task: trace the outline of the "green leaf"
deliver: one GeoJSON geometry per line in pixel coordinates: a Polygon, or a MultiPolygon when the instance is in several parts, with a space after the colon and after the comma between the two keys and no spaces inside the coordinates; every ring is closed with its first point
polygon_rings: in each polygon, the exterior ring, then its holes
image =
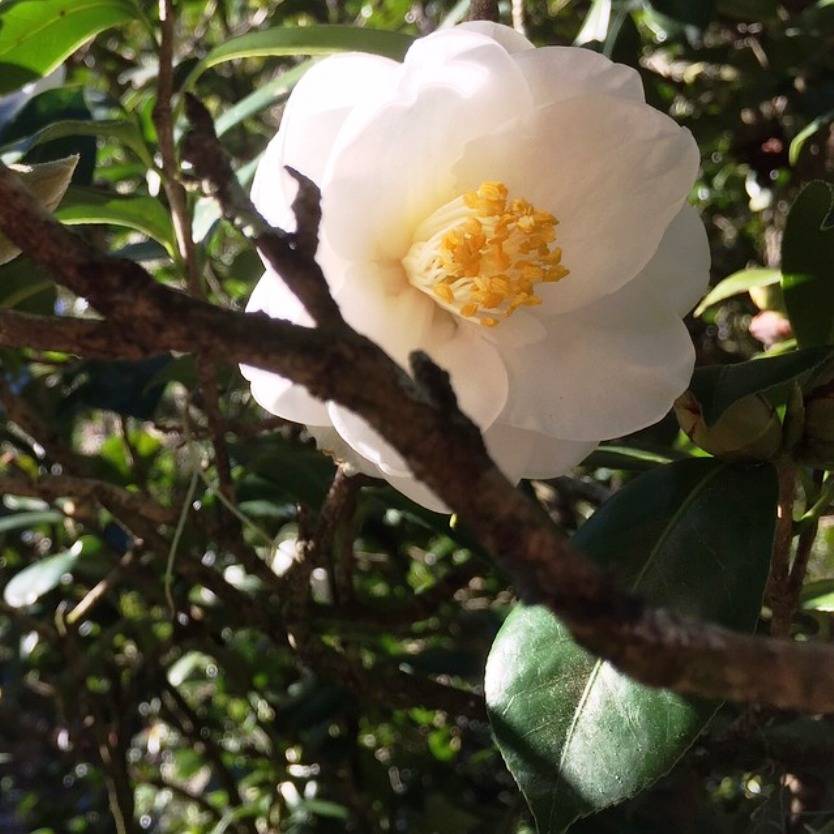
{"type": "Polygon", "coordinates": [[[779,270],[760,268],[751,268],[734,273],[721,281],[708,293],[695,310],[693,315],[698,318],[710,307],[733,296],[743,293],[755,288],[764,287],[779,283],[782,274],[779,270]]]}
{"type": "Polygon", "coordinates": [[[244,58],[298,55],[319,55],[345,51],[359,51],[377,54],[400,61],[413,41],[411,36],[396,32],[337,25],[315,25],[303,27],[278,27],[252,32],[230,40],[210,52],[192,71],[184,83],[184,89],[189,90],[205,71],[223,62],[244,58]]]}
{"type": "Polygon", "coordinates": [[[67,225],[100,224],[120,226],[138,231],[158,241],[172,254],[175,250],[175,238],[169,214],[158,200],[152,197],[141,195],[132,196],[122,195],[91,188],[71,187],[68,192],[60,208],[56,213],[57,218],[67,225]]]}
{"type": "Polygon", "coordinates": [[[271,105],[289,93],[302,76],[313,65],[314,61],[306,61],[283,73],[276,78],[251,93],[221,115],[215,122],[215,129],[219,138],[241,122],[271,105]]]}
{"type": "Polygon", "coordinates": [[[8,605],[18,608],[33,604],[39,598],[58,586],[63,575],[72,570],[82,553],[83,548],[80,543],[69,550],[40,560],[28,566],[13,577],[4,590],[3,598],[8,605]]]}
{"type": "Polygon", "coordinates": [[[693,26],[699,29],[705,28],[709,23],[713,15],[713,0],[649,0],[649,4],[655,12],[682,26],[693,26]]]}
{"type": "Polygon", "coordinates": [[[30,527],[40,524],[52,524],[59,523],[64,520],[64,515],[57,511],[49,510],[37,511],[18,513],[11,515],[0,516],[0,534],[8,532],[12,530],[30,527]]]}
{"type": "Polygon", "coordinates": [[[12,91],[28,82],[50,73],[78,48],[103,30],[136,18],[140,15],[133,0],[6,0],[0,7],[0,95],[12,91]]]}
{"type": "Polygon", "coordinates": [[[738,400],[751,394],[762,393],[772,400],[786,391],[789,384],[796,380],[802,387],[834,354],[830,348],[809,348],[774,356],[768,356],[735,364],[707,366],[695,369],[690,388],[700,405],[703,418],[708,425],[713,425],[728,407],[738,400]]]}
{"type": "Polygon", "coordinates": [[[834,612],[834,579],[823,579],[809,583],[803,587],[800,598],[801,602],[801,608],[804,610],[814,610],[828,612],[834,612]]]}
{"type": "Polygon", "coordinates": [[[53,123],[31,135],[0,148],[0,153],[6,162],[13,162],[22,157],[33,148],[48,142],[68,137],[87,136],[114,140],[132,151],[149,169],[154,167],[153,160],[138,127],[131,122],[124,120],[112,120],[94,121],[75,119],[70,119],[53,123]]]}
{"type": "MultiPolygon", "coordinates": [[[[53,211],[64,197],[78,162],[77,155],[35,165],[19,165],[11,166],[11,170],[22,180],[24,184],[48,211],[53,211]]],[[[20,255],[20,249],[0,233],[0,267],[20,255]]]]}
{"type": "Polygon", "coordinates": [[[333,465],[329,458],[312,448],[290,442],[276,435],[231,444],[229,451],[234,462],[243,466],[249,475],[258,475],[277,488],[272,498],[293,502],[301,501],[313,508],[320,506],[332,481],[333,465]]]}
{"type": "Polygon", "coordinates": [[[15,309],[29,313],[44,315],[54,314],[54,306],[56,298],[56,287],[49,273],[26,257],[20,257],[0,268],[0,307],[15,309]]]}
{"type": "Polygon", "coordinates": [[[834,119],[834,110],[831,110],[815,119],[811,122],[797,134],[791,142],[789,148],[789,162],[791,166],[795,166],[798,161],[803,148],[808,139],[812,137],[824,126],[834,119]]]}
{"type": "Polygon", "coordinates": [[[645,449],[615,444],[602,444],[582,462],[582,466],[590,468],[604,468],[634,471],[643,471],[667,464],[678,458],[687,456],[673,451],[665,450],[661,453],[645,449]]]}
{"type": "Polygon", "coordinates": [[[789,317],[799,345],[803,347],[831,344],[834,327],[834,218],[834,186],[821,180],[811,183],[800,193],[789,212],[782,243],[782,286],[789,317]]]}
{"type": "MultiPolygon", "coordinates": [[[[563,832],[577,818],[599,811],[646,788],[675,764],[710,718],[717,706],[638,684],[576,645],[565,627],[545,608],[518,606],[506,621],[492,648],[486,670],[486,696],[497,744],[536,817],[540,834],[563,832]]],[[[641,475],[609,500],[574,537],[574,545],[651,603],[738,629],[751,630],[755,625],[768,572],[774,528],[777,487],[775,472],[769,465],[746,467],[702,459],[679,462],[641,475]]]]}

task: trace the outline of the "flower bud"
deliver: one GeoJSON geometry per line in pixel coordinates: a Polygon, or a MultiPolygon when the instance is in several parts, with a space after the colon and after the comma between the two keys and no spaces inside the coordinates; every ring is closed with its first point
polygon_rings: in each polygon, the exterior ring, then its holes
{"type": "Polygon", "coordinates": [[[713,425],[709,426],[704,419],[699,402],[691,391],[686,391],[675,403],[674,408],[680,426],[696,445],[717,457],[734,460],[771,460],[779,453],[782,443],[781,425],[772,406],[761,395],[755,394],[740,399],[727,408],[713,425]]]}
{"type": "Polygon", "coordinates": [[[810,391],[805,401],[805,414],[803,434],[795,453],[797,460],[821,466],[827,466],[834,463],[834,383],[830,382],[810,391]]]}

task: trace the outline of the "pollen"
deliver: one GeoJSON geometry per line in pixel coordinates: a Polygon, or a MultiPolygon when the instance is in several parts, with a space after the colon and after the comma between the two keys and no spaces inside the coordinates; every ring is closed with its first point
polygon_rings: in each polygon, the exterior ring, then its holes
{"type": "Polygon", "coordinates": [[[521,197],[510,198],[508,187],[499,181],[484,181],[477,189],[450,202],[434,213],[416,230],[415,240],[403,262],[410,281],[414,286],[431,295],[438,304],[464,318],[488,327],[495,327],[521,307],[532,307],[542,304],[542,298],[533,290],[538,284],[559,282],[570,273],[562,263],[562,249],[555,245],[557,220],[552,214],[538,209],[521,197]]]}

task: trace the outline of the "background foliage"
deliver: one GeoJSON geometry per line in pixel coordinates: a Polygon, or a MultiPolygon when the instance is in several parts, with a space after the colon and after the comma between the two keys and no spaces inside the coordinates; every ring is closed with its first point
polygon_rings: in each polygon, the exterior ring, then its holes
{"type": "MultiPolygon", "coordinates": [[[[376,483],[361,489],[353,517],[338,529],[332,557],[317,565],[301,599],[305,644],[286,639],[287,591],[274,577],[288,570],[301,527],[315,519],[335,471],[299,428],[265,417],[235,367],[219,368],[221,418],[230,458],[228,475],[211,448],[211,408],[191,357],[162,356],[139,362],[86,361],[67,355],[1,349],[0,587],[0,829],[11,832],[109,832],[116,816],[125,831],[194,832],[531,832],[534,822],[493,741],[485,714],[422,684],[428,679],[481,695],[489,648],[514,604],[512,589],[466,531],[376,483]],[[65,477],[118,487],[139,502],[119,515],[103,510],[100,497],[65,477]]],[[[773,529],[776,484],[771,469],[688,459],[755,445],[759,459],[788,444],[806,463],[797,513],[813,509],[834,440],[820,375],[826,371],[834,317],[834,237],[824,222],[832,206],[830,185],[834,173],[834,5],[832,0],[522,0],[502,10],[540,44],[580,43],[640,69],[649,101],[691,129],[702,151],[703,169],[692,196],[709,226],[716,289],[689,322],[702,366],[692,388],[706,423],[691,443],[671,416],[653,428],[601,448],[571,477],[522,485],[571,533],[616,493],[576,540],[654,600],[748,629],[758,615],[773,529]],[[761,396],[763,419],[716,431],[743,395],[761,396]],[[805,422],[780,425],[770,405],[805,422]],[[768,349],[766,359],[727,369],[768,349]],[[681,499],[664,508],[657,495],[681,499]]],[[[557,623],[517,608],[496,645],[490,665],[515,662],[520,699],[488,673],[487,690],[498,737],[513,766],[514,736],[530,733],[536,750],[544,722],[581,716],[595,731],[512,767],[545,832],[642,790],[638,796],[574,825],[582,833],[834,831],[834,724],[725,705],[698,736],[717,705],[691,704],[631,686],[589,715],[576,690],[593,661],[562,641],[557,623]],[[565,688],[538,699],[526,675],[549,674],[565,688]],[[544,822],[534,798],[566,797],[544,822]],[[629,784],[594,786],[601,775],[629,775],[629,784]],[[662,731],[638,723],[645,718],[666,722],[662,731]]],[[[36,96],[0,128],[3,161],[43,162],[77,153],[81,158],[57,216],[104,249],[140,261],[165,283],[183,284],[174,233],[157,169],[155,3],[126,0],[0,0],[0,94],[67,63],[67,83],[36,96]]],[[[468,4],[407,0],[181,0],[176,82],[204,99],[244,184],[275,127],[288,92],[315,54],[346,47],[400,55],[408,39],[372,30],[418,35],[463,18],[468,4]],[[319,30],[316,24],[350,24],[350,29],[319,30]]],[[[262,270],[256,253],[194,192],[194,235],[201,248],[207,295],[216,303],[240,309],[262,270]]],[[[807,524],[819,524],[794,636],[830,640],[834,587],[834,542],[825,492],[807,524]]],[[[0,268],[0,306],[29,312],[86,314],[84,302],[65,293],[23,257],[0,268]]]]}

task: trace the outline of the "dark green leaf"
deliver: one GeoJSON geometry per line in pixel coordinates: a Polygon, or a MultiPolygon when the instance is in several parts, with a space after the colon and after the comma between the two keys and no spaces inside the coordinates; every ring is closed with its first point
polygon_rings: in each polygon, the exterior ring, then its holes
{"type": "Polygon", "coordinates": [[[169,353],[149,358],[135,361],[123,360],[87,360],[74,369],[73,391],[60,403],[59,414],[67,414],[78,408],[92,408],[106,410],[143,419],[149,419],[154,412],[164,391],[165,383],[153,381],[173,360],[169,353]]]}
{"type": "Polygon", "coordinates": [[[805,347],[831,344],[834,332],[834,218],[831,213],[834,202],[834,185],[816,180],[806,187],[799,195],[790,210],[782,242],[782,286],[789,317],[799,345],[805,347]]]}
{"type": "Polygon", "coordinates": [[[757,393],[765,394],[770,399],[786,390],[789,383],[795,381],[802,385],[822,366],[832,357],[832,350],[825,348],[809,348],[771,357],[765,357],[735,364],[706,366],[695,370],[690,387],[700,405],[703,417],[708,425],[714,424],[725,410],[740,398],[757,393]]]}
{"type": "Polygon", "coordinates": [[[268,107],[289,93],[302,76],[312,65],[313,61],[306,61],[301,64],[283,73],[268,83],[259,88],[227,110],[216,120],[215,127],[217,135],[221,136],[241,122],[268,107]]]}
{"type": "Polygon", "coordinates": [[[131,122],[123,120],[92,121],[88,120],[71,119],[52,123],[31,135],[0,148],[0,154],[10,157],[9,161],[15,161],[36,147],[48,142],[69,137],[87,136],[115,140],[134,152],[139,159],[149,168],[153,168],[153,161],[139,129],[131,122]]]}
{"type": "Polygon", "coordinates": [[[195,67],[184,84],[185,89],[191,88],[205,71],[223,62],[254,57],[271,57],[293,55],[318,55],[346,51],[357,51],[374,53],[400,61],[414,39],[402,33],[337,25],[317,25],[302,27],[278,27],[252,32],[230,40],[214,49],[195,67]]]}
{"type": "Polygon", "coordinates": [[[52,71],[80,46],[103,30],[136,18],[139,14],[133,0],[18,0],[6,0],[0,7],[0,94],[9,92],[52,71]]]}
{"type": "MultiPolygon", "coordinates": [[[[278,492],[289,502],[301,501],[312,507],[319,507],[329,488],[333,474],[333,465],[330,459],[313,448],[290,442],[278,436],[274,435],[241,442],[230,447],[230,454],[235,462],[243,465],[248,473],[260,476],[278,488],[278,492]]],[[[270,498],[279,497],[273,494],[270,498]]]]}
{"type": "Polygon", "coordinates": [[[657,13],[680,25],[687,26],[693,26],[699,29],[705,28],[712,18],[713,12],[713,0],[649,0],[650,7],[657,13]]]}
{"type": "Polygon", "coordinates": [[[0,306],[34,314],[47,315],[54,313],[56,294],[55,284],[49,274],[26,257],[19,257],[10,263],[0,267],[0,306]]]}
{"type": "Polygon", "coordinates": [[[69,190],[56,214],[57,218],[67,225],[94,224],[105,224],[119,226],[136,230],[156,240],[165,246],[170,255],[174,252],[176,247],[173,229],[169,214],[159,201],[149,196],[138,195],[134,196],[123,195],[92,188],[73,187],[69,190]]]}
{"type": "MultiPolygon", "coordinates": [[[[610,806],[647,787],[673,766],[710,718],[716,706],[639,685],[575,645],[565,627],[545,608],[519,606],[509,617],[493,645],[487,666],[486,695],[496,738],[507,763],[530,804],[541,834],[563,832],[575,819],[610,806]]],[[[617,580],[655,604],[746,631],[754,628],[770,562],[777,493],[775,471],[768,465],[742,467],[702,459],[679,462],[644,474],[616,494],[574,537],[574,545],[614,574],[617,580]]]]}
{"type": "MultiPolygon", "coordinates": [[[[20,156],[14,149],[21,142],[21,147],[41,131],[61,122],[85,123],[93,121],[92,113],[84,89],[73,87],[60,87],[47,90],[33,97],[10,122],[0,125],[0,141],[3,145],[4,162],[20,156]]],[[[45,162],[78,154],[81,158],[71,182],[76,185],[88,185],[92,182],[97,156],[97,143],[94,137],[80,132],[66,133],[62,136],[55,135],[26,146],[22,160],[28,163],[45,162]]]]}

